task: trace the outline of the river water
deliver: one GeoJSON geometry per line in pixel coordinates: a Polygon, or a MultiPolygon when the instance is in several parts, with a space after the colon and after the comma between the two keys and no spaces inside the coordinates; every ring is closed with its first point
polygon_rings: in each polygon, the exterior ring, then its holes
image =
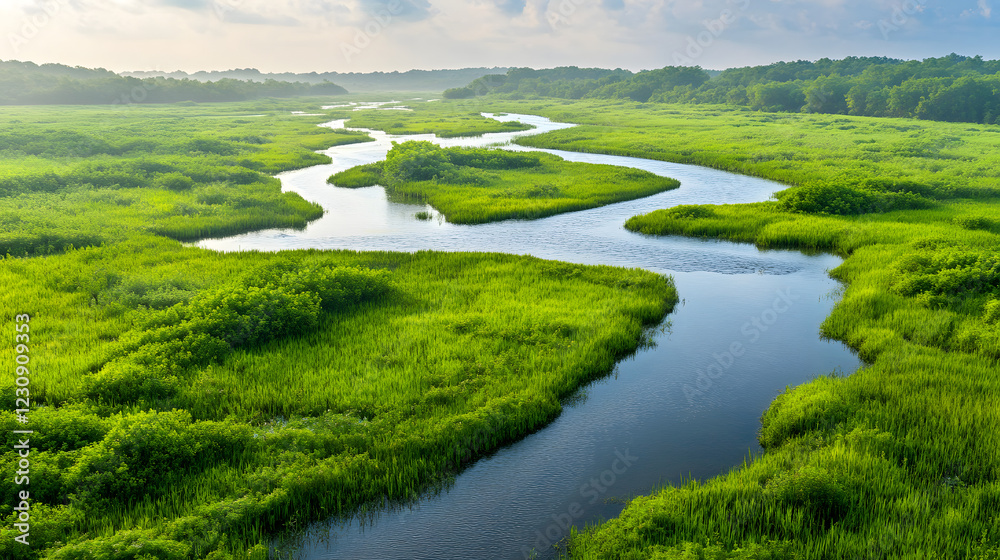
{"type": "MultiPolygon", "coordinates": [[[[203,247],[222,251],[301,249],[497,251],[579,263],[638,267],[673,276],[682,301],[654,336],[655,344],[620,362],[613,374],[582,389],[551,425],[472,464],[441,491],[409,504],[380,507],[375,515],[317,523],[289,544],[302,560],[478,559],[557,558],[553,544],[567,535],[570,524],[580,527],[619,515],[624,497],[650,493],[655,486],[709,478],[729,470],[760,449],[755,440],[761,414],[783,389],[834,371],[850,374],[862,364],[842,343],[821,339],[818,328],[836,302],[839,286],[826,272],[840,263],[838,257],[787,251],[761,251],[750,245],[676,237],[653,237],[630,233],[621,226],[630,216],[680,204],[739,203],[767,200],[782,184],[701,167],[635,158],[546,150],[568,160],[636,167],[680,180],[681,188],[638,200],[531,221],[512,220],[475,226],[449,224],[430,206],[390,202],[382,188],[344,189],[325,183],[331,173],[384,158],[393,141],[430,140],[445,146],[479,146],[510,142],[513,138],[573,126],[530,115],[492,115],[501,120],[518,120],[535,126],[534,130],[439,140],[432,135],[393,136],[372,131],[376,141],[326,149],[334,162],[278,175],[284,188],[322,205],[328,212],[302,230],[268,230],[198,243],[203,247]],[[414,218],[421,210],[433,215],[429,221],[414,218]]],[[[343,127],[341,120],[323,126],[343,127]]]]}

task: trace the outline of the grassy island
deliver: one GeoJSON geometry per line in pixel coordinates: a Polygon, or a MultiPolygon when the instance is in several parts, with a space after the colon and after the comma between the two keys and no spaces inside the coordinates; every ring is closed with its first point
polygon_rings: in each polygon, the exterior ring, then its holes
{"type": "Polygon", "coordinates": [[[512,152],[496,149],[441,148],[427,141],[410,141],[394,145],[385,161],[355,167],[333,175],[328,181],[334,185],[351,188],[382,185],[391,197],[401,200],[425,201],[439,210],[453,223],[475,224],[508,219],[535,219],[565,212],[587,209],[646,196],[679,187],[679,182],[640,170],[607,165],[568,162],[550,153],[512,152]]]}

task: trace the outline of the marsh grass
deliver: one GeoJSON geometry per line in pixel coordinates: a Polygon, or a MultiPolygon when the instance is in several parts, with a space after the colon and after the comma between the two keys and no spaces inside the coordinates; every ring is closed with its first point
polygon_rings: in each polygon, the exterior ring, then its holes
{"type": "Polygon", "coordinates": [[[270,176],[281,171],[328,162],[328,157],[314,152],[329,146],[371,140],[366,135],[314,126],[324,118],[294,116],[289,112],[310,100],[198,106],[162,105],[127,106],[0,108],[0,239],[0,254],[26,255],[56,253],[70,247],[97,245],[144,231],[184,240],[241,233],[263,228],[280,227],[300,228],[322,215],[322,209],[292,193],[281,193],[279,181],[270,176]]]}
{"type": "Polygon", "coordinates": [[[411,111],[375,109],[356,111],[341,111],[334,113],[339,117],[350,119],[345,125],[354,128],[363,128],[381,130],[394,135],[433,134],[443,138],[455,137],[478,136],[488,133],[509,132],[529,130],[532,126],[514,121],[502,122],[482,116],[475,103],[437,102],[410,103],[406,105],[411,111]]]}
{"type": "MultiPolygon", "coordinates": [[[[30,310],[36,366],[31,385],[36,408],[29,426],[47,434],[33,443],[33,470],[42,482],[32,488],[35,506],[54,508],[40,518],[32,549],[12,545],[6,524],[3,554],[11,558],[71,558],[111,552],[123,542],[140,542],[158,558],[184,558],[236,552],[241,558],[275,532],[336,514],[351,514],[362,504],[381,498],[407,499],[482,454],[543,426],[560,412],[560,403],[581,385],[610,372],[616,360],[639,346],[645,327],[660,321],[677,299],[669,279],[645,271],[571,265],[500,254],[406,254],[300,251],[277,254],[215,254],[159,238],[137,238],[117,244],[46,257],[3,260],[4,309],[30,310]],[[179,282],[184,288],[180,303],[158,309],[133,305],[125,285],[174,293],[179,282]],[[384,286],[366,300],[369,278],[384,286]]],[[[13,496],[12,452],[4,454],[4,490],[13,496]]],[[[0,389],[5,399],[14,394],[10,379],[0,389]]],[[[13,430],[14,416],[6,412],[1,422],[13,430]]],[[[12,503],[5,500],[3,516],[9,522],[12,503]]]]}
{"type": "Polygon", "coordinates": [[[377,185],[384,186],[389,196],[397,200],[427,202],[453,223],[474,224],[510,219],[536,219],[560,213],[581,210],[651,195],[679,187],[679,182],[644,171],[616,166],[569,162],[551,154],[514,152],[492,149],[441,148],[429,142],[412,141],[394,145],[384,162],[358,166],[333,175],[328,182],[337,186],[353,188],[377,185]]]}
{"type": "Polygon", "coordinates": [[[846,284],[842,298],[822,326],[823,335],[849,343],[869,365],[851,376],[826,375],[782,393],[763,414],[759,439],[766,452],[721,476],[662,489],[631,501],[618,518],[573,534],[567,551],[572,558],[1000,558],[1000,412],[995,398],[1000,389],[1000,267],[997,263],[1000,241],[994,230],[1000,162],[995,149],[999,127],[882,119],[805,115],[770,115],[716,107],[652,107],[623,103],[557,104],[545,101],[503,104],[507,108],[588,125],[518,140],[532,146],[646,157],[704,165],[780,181],[803,188],[832,186],[859,189],[892,183],[933,202],[914,209],[871,209],[859,214],[816,205],[790,206],[780,201],[735,205],[675,207],[631,218],[625,227],[644,234],[722,238],[775,248],[833,252],[846,258],[831,274],[846,284]]]}
{"type": "MultiPolygon", "coordinates": [[[[303,117],[248,117],[260,104],[137,108],[122,126],[108,131],[108,143],[135,141],[147,146],[83,152],[74,137],[100,137],[100,109],[18,108],[19,133],[6,147],[3,243],[34,256],[0,256],[1,306],[10,325],[15,314],[30,313],[31,409],[27,426],[15,422],[15,378],[0,379],[4,452],[0,464],[0,557],[13,559],[189,560],[266,559],[274,536],[332,516],[356,514],[369,504],[413,499],[483,455],[544,426],[559,414],[562,402],[589,381],[610,373],[616,360],[641,346],[644,329],[661,321],[677,300],[671,279],[647,271],[565,264],[502,254],[306,251],[220,254],[181,245],[177,240],[268,226],[279,216],[308,220],[313,208],[297,197],[285,195],[263,173],[324,161],[310,150],[363,136],[330,134],[303,117]],[[31,439],[31,547],[14,543],[16,451],[13,429],[35,429],[31,439]],[[207,207],[232,208],[214,214],[216,221],[197,221],[207,207]]],[[[13,344],[0,349],[0,359],[13,364],[13,344]]]]}

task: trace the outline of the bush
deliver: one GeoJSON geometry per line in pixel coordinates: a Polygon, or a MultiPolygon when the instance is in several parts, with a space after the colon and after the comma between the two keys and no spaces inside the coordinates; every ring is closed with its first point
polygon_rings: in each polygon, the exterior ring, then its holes
{"type": "Polygon", "coordinates": [[[157,178],[155,183],[157,187],[174,191],[184,191],[189,190],[194,186],[194,182],[191,178],[176,172],[173,172],[161,175],[157,178]]]}
{"type": "Polygon", "coordinates": [[[189,468],[198,451],[197,444],[187,432],[192,420],[187,411],[133,413],[123,418],[100,443],[88,447],[81,451],[78,462],[67,471],[67,481],[81,499],[96,502],[112,499],[125,502],[143,496],[150,486],[162,481],[165,474],[183,472],[189,468]]]}
{"type": "Polygon", "coordinates": [[[306,292],[293,292],[277,287],[250,287],[244,289],[232,290],[219,290],[205,297],[192,300],[189,305],[189,312],[196,318],[192,323],[207,334],[222,340],[234,347],[255,345],[270,339],[281,337],[311,329],[317,326],[321,300],[318,295],[306,292]]]}
{"type": "Polygon", "coordinates": [[[187,472],[199,470],[242,451],[253,441],[248,427],[220,422],[192,422],[191,414],[183,409],[167,412],[154,411],[133,413],[122,417],[100,442],[82,449],[76,463],[66,471],[67,485],[75,490],[77,497],[91,504],[113,501],[124,502],[168,491],[174,478],[182,477],[187,472]]]}
{"type": "Polygon", "coordinates": [[[388,272],[342,267],[303,266],[286,263],[252,272],[236,283],[198,296],[153,315],[141,329],[124,334],[100,371],[84,381],[83,392],[87,397],[112,405],[139,402],[149,403],[172,397],[177,393],[179,381],[189,369],[219,360],[233,348],[257,345],[278,338],[308,331],[317,327],[321,310],[334,311],[385,294],[390,288],[388,272]]]}
{"type": "Polygon", "coordinates": [[[983,319],[985,323],[992,325],[1000,324],[1000,300],[993,299],[986,303],[984,310],[983,319]]]}
{"type": "MultiPolygon", "coordinates": [[[[34,431],[31,440],[33,449],[40,451],[70,451],[81,448],[101,440],[110,428],[109,421],[88,411],[80,405],[69,405],[56,408],[47,406],[33,411],[30,417],[31,421],[27,428],[34,431]]],[[[0,425],[5,435],[2,441],[6,441],[4,449],[11,449],[18,439],[12,431],[25,428],[16,423],[13,414],[5,417],[0,425]]]]}
{"type": "Polygon", "coordinates": [[[932,205],[931,201],[917,194],[910,192],[879,192],[867,189],[843,185],[825,184],[818,184],[809,186],[793,187],[776,194],[784,210],[792,212],[841,215],[854,215],[887,212],[897,210],[926,208],[932,205]]]}
{"type": "Polygon", "coordinates": [[[708,206],[694,205],[680,205],[667,209],[663,215],[669,219],[703,219],[716,217],[714,210],[708,206]]]}
{"type": "Polygon", "coordinates": [[[966,229],[973,230],[982,230],[989,231],[997,229],[998,222],[995,220],[985,216],[963,216],[952,219],[952,222],[966,229]]]}
{"type": "Polygon", "coordinates": [[[805,465],[794,472],[784,472],[769,481],[765,492],[780,503],[805,508],[828,526],[843,517],[849,509],[849,499],[847,493],[840,483],[836,480],[823,468],[805,465]]]}

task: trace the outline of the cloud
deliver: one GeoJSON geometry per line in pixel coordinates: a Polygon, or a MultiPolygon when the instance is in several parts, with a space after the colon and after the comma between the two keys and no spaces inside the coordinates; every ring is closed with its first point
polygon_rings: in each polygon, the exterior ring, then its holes
{"type": "Polygon", "coordinates": [[[157,4],[164,6],[192,10],[202,10],[211,7],[213,3],[212,0],[157,0],[157,4]]]}
{"type": "Polygon", "coordinates": [[[370,15],[374,15],[387,13],[391,14],[393,18],[397,18],[405,21],[421,21],[429,18],[435,14],[429,0],[358,0],[359,7],[365,12],[370,15]]]}
{"type": "Polygon", "coordinates": [[[500,11],[510,16],[514,16],[522,14],[527,4],[527,0],[495,0],[495,4],[500,11]]]}
{"type": "Polygon", "coordinates": [[[672,54],[711,32],[711,42],[693,62],[709,68],[721,68],[794,59],[854,56],[931,57],[953,52],[1000,59],[1000,44],[992,39],[1000,32],[1000,19],[991,19],[991,0],[951,0],[947,3],[928,0],[0,0],[0,34],[20,33],[26,19],[39,14],[39,7],[55,1],[68,8],[52,20],[18,55],[24,59],[124,69],[163,68],[192,70],[252,67],[273,71],[372,70],[475,66],[557,66],[655,68],[674,63],[672,54]],[[370,45],[349,64],[336,55],[344,42],[353,43],[360,33],[370,45]],[[896,27],[885,40],[883,23],[896,27]],[[260,41],[262,29],[266,29],[267,41],[260,41]],[[718,24],[727,10],[725,25],[718,24]]]}
{"type": "Polygon", "coordinates": [[[228,22],[242,24],[261,25],[284,26],[296,26],[302,24],[299,20],[286,15],[266,15],[254,12],[250,12],[238,10],[234,10],[220,14],[221,18],[228,22]]]}

